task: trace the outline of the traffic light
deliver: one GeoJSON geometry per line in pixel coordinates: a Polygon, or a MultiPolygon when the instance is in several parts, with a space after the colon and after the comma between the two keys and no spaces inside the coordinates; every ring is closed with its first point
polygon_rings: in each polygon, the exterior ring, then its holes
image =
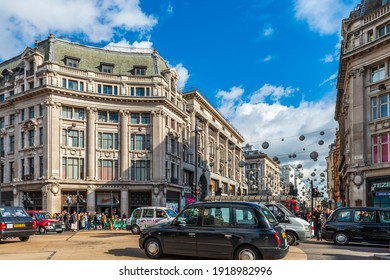
{"type": "Polygon", "coordinates": [[[194,198],[196,198],[196,186],[194,182],[191,187],[191,196],[194,198]]]}
{"type": "Polygon", "coordinates": [[[314,197],[318,197],[318,193],[316,188],[313,188],[312,196],[314,197]]]}
{"type": "Polygon", "coordinates": [[[26,193],[23,195],[22,202],[25,208],[29,207],[28,206],[33,204],[33,202],[29,196],[28,193],[26,193]]]}

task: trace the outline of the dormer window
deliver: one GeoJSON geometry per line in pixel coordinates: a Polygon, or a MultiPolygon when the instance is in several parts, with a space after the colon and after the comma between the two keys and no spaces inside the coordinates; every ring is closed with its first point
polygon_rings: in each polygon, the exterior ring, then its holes
{"type": "Polygon", "coordinates": [[[66,56],[65,59],[66,66],[77,68],[79,67],[79,65],[80,59],[78,58],[66,56]]]}
{"type": "Polygon", "coordinates": [[[113,64],[101,63],[100,67],[101,71],[101,72],[106,73],[113,73],[114,64],[113,66],[113,64]]]}
{"type": "Polygon", "coordinates": [[[134,66],[134,74],[137,75],[146,75],[146,71],[147,67],[145,66],[134,66]]]}

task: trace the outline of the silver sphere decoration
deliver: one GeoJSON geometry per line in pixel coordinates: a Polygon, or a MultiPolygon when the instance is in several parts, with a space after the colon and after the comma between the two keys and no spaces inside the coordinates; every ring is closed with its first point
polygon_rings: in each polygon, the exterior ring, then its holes
{"type": "Polygon", "coordinates": [[[278,161],[278,157],[276,156],[272,158],[274,159],[273,160],[276,162],[278,161]]]}
{"type": "Polygon", "coordinates": [[[318,153],[315,151],[314,151],[310,153],[310,158],[314,160],[316,160],[318,157],[318,153]]]}
{"type": "Polygon", "coordinates": [[[302,164],[298,164],[297,167],[297,168],[301,169],[299,168],[302,168],[302,164]]]}
{"type": "Polygon", "coordinates": [[[245,165],[245,161],[241,160],[239,163],[239,167],[244,167],[245,165]]]}
{"type": "Polygon", "coordinates": [[[262,144],[262,148],[265,149],[267,149],[269,147],[269,143],[267,142],[263,142],[262,144]]]}
{"type": "Polygon", "coordinates": [[[325,174],[324,173],[320,173],[321,178],[322,177],[325,177],[325,174]]]}
{"type": "Polygon", "coordinates": [[[324,135],[325,133],[326,132],[322,131],[321,130],[320,135],[324,135]]]}
{"type": "Polygon", "coordinates": [[[303,135],[302,134],[299,138],[300,142],[301,141],[305,140],[305,136],[303,135]]]}
{"type": "Polygon", "coordinates": [[[317,173],[313,172],[312,171],[311,176],[315,177],[313,176],[316,176],[316,174],[317,173]]]}
{"type": "Polygon", "coordinates": [[[319,140],[318,143],[319,145],[323,145],[324,143],[324,141],[323,140],[319,140]]]}

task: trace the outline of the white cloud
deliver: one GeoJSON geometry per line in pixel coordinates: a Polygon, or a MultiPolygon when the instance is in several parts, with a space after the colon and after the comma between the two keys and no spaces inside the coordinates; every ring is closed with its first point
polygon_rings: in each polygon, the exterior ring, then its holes
{"type": "Polygon", "coordinates": [[[226,117],[228,118],[232,117],[232,114],[234,114],[234,109],[244,92],[244,89],[241,87],[232,87],[229,91],[219,90],[216,95],[216,96],[220,101],[220,105],[219,109],[222,114],[226,117]]]}
{"type": "Polygon", "coordinates": [[[356,1],[324,0],[320,1],[316,0],[294,0],[295,13],[295,17],[299,20],[306,21],[309,25],[310,29],[321,34],[333,34],[340,33],[341,25],[341,20],[347,17],[349,13],[354,7],[356,1]]]}
{"type": "Polygon", "coordinates": [[[188,70],[181,64],[183,63],[180,63],[175,66],[174,67],[178,73],[179,77],[178,85],[180,88],[184,88],[190,76],[188,70]]]}
{"type": "Polygon", "coordinates": [[[173,7],[171,3],[169,3],[167,7],[166,12],[169,14],[173,14],[174,12],[173,7]]]}
{"type": "Polygon", "coordinates": [[[323,61],[325,63],[330,63],[334,61],[335,59],[334,60],[334,55],[332,54],[329,54],[325,55],[326,56],[322,59],[320,60],[323,61]]]}
{"type": "Polygon", "coordinates": [[[274,58],[270,55],[266,56],[263,60],[264,62],[268,62],[272,60],[274,58]]]}
{"type": "Polygon", "coordinates": [[[320,60],[324,63],[329,63],[340,60],[339,59],[340,51],[341,47],[341,43],[339,42],[338,42],[335,47],[333,54],[326,54],[324,58],[323,58],[320,60]]]}
{"type": "Polygon", "coordinates": [[[128,52],[141,52],[150,53],[154,50],[152,49],[153,43],[149,41],[142,41],[140,42],[136,41],[131,44],[125,39],[122,39],[122,40],[116,43],[111,42],[106,46],[103,48],[115,51],[128,52]]]}
{"type": "Polygon", "coordinates": [[[42,0],[38,1],[30,0],[22,1],[3,1],[2,5],[0,21],[0,37],[2,41],[6,40],[7,44],[3,44],[0,53],[0,58],[7,58],[17,54],[27,45],[31,44],[36,39],[46,38],[51,33],[63,35],[78,34],[83,39],[95,42],[108,41],[112,39],[115,33],[115,30],[119,28],[126,31],[138,32],[144,34],[151,30],[156,23],[157,25],[157,20],[154,16],[146,14],[141,10],[139,0],[91,0],[87,1],[71,0],[42,0]]]}
{"type": "Polygon", "coordinates": [[[333,74],[322,82],[319,86],[323,86],[325,84],[329,82],[333,82],[330,84],[333,85],[335,80],[336,80],[338,76],[338,72],[337,72],[333,74]]]}
{"type": "Polygon", "coordinates": [[[265,84],[265,85],[251,95],[250,102],[253,103],[258,103],[265,102],[268,97],[274,102],[278,102],[281,100],[280,99],[289,97],[295,92],[300,89],[289,87],[285,88],[282,86],[276,86],[268,84],[265,84]]]}
{"type": "Polygon", "coordinates": [[[263,36],[266,37],[271,36],[274,32],[275,31],[272,27],[268,27],[264,29],[263,32],[263,36]]]}
{"type": "MultiPolygon", "coordinates": [[[[335,92],[333,92],[319,101],[313,102],[302,101],[297,107],[291,106],[286,106],[276,102],[270,104],[263,102],[258,102],[257,98],[253,98],[258,92],[271,91],[265,89],[278,89],[282,92],[289,92],[284,88],[266,84],[259,90],[249,95],[249,101],[242,101],[244,90],[242,87],[232,87],[229,92],[219,91],[216,97],[222,101],[219,108],[222,112],[244,137],[247,143],[254,145],[254,148],[262,151],[272,157],[277,156],[283,165],[289,163],[296,164],[301,163],[307,169],[318,168],[318,170],[322,170],[326,169],[325,157],[328,155],[328,147],[334,140],[334,135],[337,124],[334,120],[334,114],[335,102],[334,100],[335,92]],[[319,155],[318,161],[314,162],[309,156],[312,151],[316,151],[319,155]],[[266,141],[269,143],[269,148],[265,150],[260,145],[266,141]],[[299,141],[299,136],[303,134],[307,138],[303,141],[299,141]],[[291,153],[296,153],[296,158],[288,158],[291,153]],[[326,142],[322,145],[317,144],[320,139],[326,142]],[[321,136],[319,131],[324,131],[325,135],[321,136]]],[[[299,91],[299,89],[294,89],[287,87],[295,91],[299,91]]]]}

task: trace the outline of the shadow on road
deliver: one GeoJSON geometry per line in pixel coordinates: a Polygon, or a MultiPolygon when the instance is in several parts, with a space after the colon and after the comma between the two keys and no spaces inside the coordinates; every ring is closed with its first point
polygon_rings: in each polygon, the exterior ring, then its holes
{"type": "Polygon", "coordinates": [[[120,257],[126,256],[134,258],[140,258],[145,259],[146,256],[142,249],[135,248],[125,248],[121,249],[113,249],[109,250],[106,252],[104,253],[120,257]]]}

